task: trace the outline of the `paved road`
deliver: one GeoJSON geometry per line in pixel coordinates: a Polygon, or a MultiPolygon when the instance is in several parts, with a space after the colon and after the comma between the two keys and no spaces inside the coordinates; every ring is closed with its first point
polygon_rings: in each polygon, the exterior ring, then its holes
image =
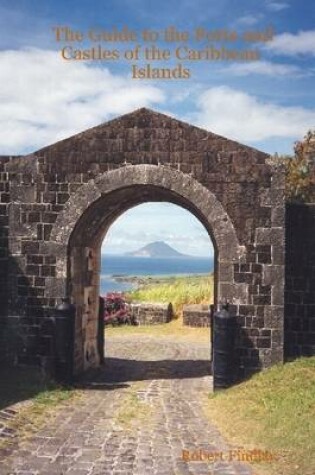
{"type": "Polygon", "coordinates": [[[209,347],[204,344],[146,336],[130,337],[112,337],[106,344],[106,364],[102,370],[85,381],[83,397],[74,404],[60,410],[53,421],[15,451],[7,460],[6,465],[0,464],[0,475],[114,475],[118,474],[131,475],[182,475],[187,474],[214,475],[249,475],[253,473],[248,465],[228,461],[228,446],[216,428],[207,421],[202,412],[201,398],[211,387],[212,382],[209,373],[209,347]],[[205,454],[213,455],[216,462],[194,461],[183,461],[183,450],[205,454]]]}

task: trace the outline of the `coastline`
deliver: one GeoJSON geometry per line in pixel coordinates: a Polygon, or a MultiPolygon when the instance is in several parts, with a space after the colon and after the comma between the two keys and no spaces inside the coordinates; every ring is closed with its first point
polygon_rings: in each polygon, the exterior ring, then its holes
{"type": "Polygon", "coordinates": [[[113,281],[121,283],[133,284],[135,288],[143,287],[149,285],[155,285],[159,284],[172,283],[176,280],[185,279],[193,280],[203,278],[214,273],[211,272],[206,272],[208,273],[192,274],[181,274],[167,275],[163,274],[159,275],[138,275],[140,276],[134,275],[115,274],[110,276],[113,281]]]}

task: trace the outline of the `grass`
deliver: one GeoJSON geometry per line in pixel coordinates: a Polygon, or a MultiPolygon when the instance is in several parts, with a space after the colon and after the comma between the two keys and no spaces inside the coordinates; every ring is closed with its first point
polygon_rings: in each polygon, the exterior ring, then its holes
{"type": "Polygon", "coordinates": [[[131,326],[127,325],[116,327],[106,327],[105,332],[105,338],[126,335],[146,335],[159,338],[176,337],[176,339],[186,339],[191,341],[206,342],[210,341],[210,328],[194,328],[183,325],[181,316],[179,319],[175,319],[168,323],[144,326],[131,326]]]}
{"type": "Polygon", "coordinates": [[[125,397],[118,411],[115,415],[115,419],[117,423],[125,429],[134,429],[137,425],[145,420],[147,421],[152,418],[152,407],[148,403],[141,400],[138,395],[138,392],[145,388],[145,384],[142,382],[138,382],[134,384],[129,388],[125,397]]]}
{"type": "MultiPolygon", "coordinates": [[[[56,390],[61,390],[61,387],[56,384],[55,382],[45,379],[38,368],[28,366],[24,367],[20,366],[21,367],[2,367],[0,370],[0,385],[1,389],[0,394],[0,410],[12,404],[28,399],[32,398],[41,400],[42,396],[45,399],[50,394],[54,394],[56,390]]],[[[67,392],[67,390],[63,388],[63,391],[67,392]]]]}
{"type": "Polygon", "coordinates": [[[155,325],[137,326],[106,327],[105,332],[106,337],[125,335],[149,335],[155,337],[173,337],[198,341],[209,342],[210,336],[210,328],[195,328],[183,326],[182,317],[182,309],[184,304],[196,304],[203,303],[209,305],[213,299],[213,274],[205,276],[179,277],[171,277],[161,278],[160,282],[151,284],[150,281],[139,289],[131,292],[126,295],[128,300],[148,302],[172,303],[177,318],[168,323],[155,325]]]}
{"type": "Polygon", "coordinates": [[[256,375],[249,380],[235,387],[210,395],[204,403],[205,413],[218,427],[231,443],[241,446],[247,449],[254,448],[271,451],[276,456],[277,460],[266,464],[255,464],[256,473],[272,475],[314,475],[315,468],[315,357],[301,359],[282,365],[277,365],[263,372],[256,375]]]}
{"type": "Polygon", "coordinates": [[[205,276],[181,277],[164,278],[160,283],[152,285],[148,284],[138,289],[127,294],[128,299],[146,302],[151,302],[172,303],[174,310],[176,316],[181,316],[183,304],[198,304],[203,303],[209,305],[213,300],[213,274],[205,276]]]}
{"type": "MultiPolygon", "coordinates": [[[[15,367],[13,368],[2,368],[0,372],[0,381],[1,385],[0,398],[0,410],[11,406],[16,410],[16,414],[5,423],[6,427],[13,430],[20,440],[25,437],[30,435],[40,428],[43,424],[47,422],[47,418],[52,417],[56,408],[80,395],[80,391],[61,386],[54,382],[43,378],[39,369],[28,367],[15,367]],[[23,401],[27,401],[27,404],[23,404],[23,401]],[[22,403],[14,406],[13,405],[17,403],[22,403]]],[[[5,438],[0,441],[0,448],[8,446],[13,442],[5,438]]]]}

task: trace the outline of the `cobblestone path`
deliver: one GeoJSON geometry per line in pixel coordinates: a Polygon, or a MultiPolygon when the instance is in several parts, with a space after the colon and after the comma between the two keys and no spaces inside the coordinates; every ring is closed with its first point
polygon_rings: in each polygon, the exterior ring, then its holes
{"type": "Polygon", "coordinates": [[[208,422],[202,412],[201,395],[211,390],[211,378],[209,374],[209,348],[206,344],[172,340],[167,338],[129,336],[125,337],[112,337],[106,344],[106,362],[103,369],[85,381],[83,397],[68,407],[60,409],[53,421],[24,443],[10,455],[5,464],[0,464],[0,475],[105,475],[109,474],[152,475],[182,475],[187,474],[214,475],[249,475],[253,473],[249,465],[228,461],[227,453],[230,448],[223,439],[217,429],[208,422]],[[193,461],[187,462],[182,459],[182,450],[224,453],[223,457],[215,462],[193,461]]]}

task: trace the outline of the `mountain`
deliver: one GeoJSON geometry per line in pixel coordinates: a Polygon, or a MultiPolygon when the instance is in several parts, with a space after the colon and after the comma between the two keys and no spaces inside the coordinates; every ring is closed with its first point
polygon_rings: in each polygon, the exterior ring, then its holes
{"type": "Polygon", "coordinates": [[[191,257],[184,254],[180,253],[164,242],[162,241],[156,241],[145,246],[135,251],[126,253],[125,255],[136,257],[164,258],[178,258],[191,257]]]}

